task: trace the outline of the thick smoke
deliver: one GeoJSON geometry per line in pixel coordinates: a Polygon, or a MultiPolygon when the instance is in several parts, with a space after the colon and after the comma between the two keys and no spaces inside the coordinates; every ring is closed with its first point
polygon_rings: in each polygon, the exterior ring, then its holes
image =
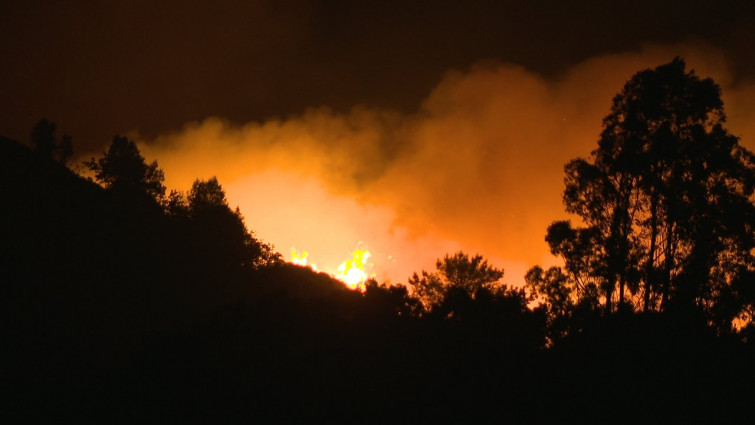
{"type": "Polygon", "coordinates": [[[561,202],[564,163],[577,156],[586,156],[595,148],[603,117],[609,112],[611,99],[635,72],[669,62],[675,56],[683,56],[699,77],[711,77],[722,86],[730,130],[752,150],[755,118],[755,85],[732,81],[724,57],[712,47],[698,45],[650,46],[639,51],[592,58],[576,65],[556,79],[546,79],[514,64],[484,62],[464,71],[449,71],[414,114],[406,115],[360,106],[343,115],[323,107],[311,109],[300,115],[237,126],[215,117],[187,125],[179,131],[141,142],[146,157],[157,159],[167,175],[167,186],[186,190],[194,179],[216,175],[227,191],[231,203],[240,207],[251,230],[287,256],[291,247],[309,251],[309,259],[322,270],[333,271],[359,243],[372,250],[377,279],[403,283],[412,271],[433,267],[435,258],[459,249],[472,253],[478,252],[506,270],[505,281],[520,285],[524,271],[533,264],[554,264],[543,238],[548,223],[566,217],[561,202]]]}

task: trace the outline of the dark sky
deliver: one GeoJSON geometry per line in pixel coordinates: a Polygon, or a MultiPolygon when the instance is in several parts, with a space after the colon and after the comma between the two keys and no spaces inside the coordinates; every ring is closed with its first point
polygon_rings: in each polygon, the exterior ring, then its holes
{"type": "Polygon", "coordinates": [[[0,101],[0,134],[25,140],[33,123],[44,116],[58,123],[60,129],[71,134],[79,147],[103,146],[115,133],[138,129],[146,136],[181,127],[185,122],[215,115],[239,122],[300,113],[309,106],[327,105],[341,112],[357,104],[412,111],[450,68],[462,69],[480,61],[492,59],[520,64],[531,70],[552,77],[573,64],[593,55],[639,48],[644,42],[664,43],[691,40],[709,42],[725,52],[738,79],[755,77],[755,58],[751,51],[755,37],[755,2],[686,0],[580,1],[322,1],[285,0],[267,1],[77,1],[5,0],[0,3],[0,101]]]}

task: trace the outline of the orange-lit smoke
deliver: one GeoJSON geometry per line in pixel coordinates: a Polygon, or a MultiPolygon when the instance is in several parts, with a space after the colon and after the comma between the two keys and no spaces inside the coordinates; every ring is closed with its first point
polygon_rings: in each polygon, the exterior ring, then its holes
{"type": "Polygon", "coordinates": [[[554,264],[543,238],[548,223],[566,217],[561,202],[564,163],[577,156],[586,156],[595,148],[603,117],[609,112],[611,99],[635,72],[669,62],[675,55],[683,56],[700,77],[711,77],[722,86],[730,130],[750,149],[755,148],[755,83],[733,82],[723,56],[711,46],[699,45],[649,46],[639,51],[591,58],[571,68],[556,79],[546,79],[519,66],[505,63],[484,63],[463,71],[449,71],[414,114],[404,114],[358,106],[343,115],[323,107],[313,108],[300,115],[237,126],[216,117],[185,125],[184,129],[141,143],[146,158],[156,159],[165,171],[167,187],[187,189],[194,179],[216,175],[225,188],[232,206],[239,205],[250,228],[284,254],[294,247],[305,248],[320,269],[334,274],[360,241],[369,246],[377,279],[403,283],[412,271],[432,268],[436,258],[458,250],[481,254],[506,270],[506,282],[520,284],[525,270],[535,264],[554,264]]]}

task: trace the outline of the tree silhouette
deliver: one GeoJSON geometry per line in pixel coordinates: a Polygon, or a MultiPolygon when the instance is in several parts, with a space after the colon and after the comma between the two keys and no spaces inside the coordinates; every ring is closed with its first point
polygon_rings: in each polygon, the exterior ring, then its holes
{"type": "MultiPolygon", "coordinates": [[[[578,215],[586,227],[574,228],[567,222],[557,222],[549,227],[547,240],[553,252],[563,256],[571,278],[576,282],[585,277],[597,282],[607,311],[613,310],[614,296],[621,305],[649,310],[664,310],[671,304],[715,312],[714,304],[727,298],[731,284],[739,274],[755,265],[751,251],[754,246],[755,207],[751,201],[755,182],[755,157],[724,129],[725,116],[718,86],[710,79],[700,79],[691,71],[686,71],[683,59],[675,58],[672,62],[634,75],[614,100],[596,148],[589,159],[575,159],[566,165],[564,200],[567,211],[578,215]]],[[[716,318],[723,323],[733,317],[716,318]]]]}
{"type": "Polygon", "coordinates": [[[70,135],[64,134],[61,138],[58,144],[57,158],[60,162],[65,164],[69,158],[73,155],[73,147],[72,138],[70,135]]]}
{"type": "Polygon", "coordinates": [[[95,173],[95,178],[108,189],[124,196],[136,196],[144,194],[157,201],[163,198],[166,189],[163,184],[164,178],[164,173],[158,166],[157,160],[148,165],[134,142],[125,137],[116,135],[102,158],[96,160],[92,158],[84,164],[95,173]]]}
{"type": "Polygon", "coordinates": [[[538,266],[534,266],[525,274],[525,287],[529,293],[529,299],[539,301],[539,308],[545,311],[547,322],[548,336],[551,343],[567,335],[578,327],[574,322],[577,316],[591,316],[598,310],[599,290],[593,282],[583,283],[577,278],[571,277],[560,267],[551,267],[545,270],[538,266]]]}
{"type": "Polygon", "coordinates": [[[447,255],[442,259],[437,259],[435,272],[428,272],[422,269],[421,276],[415,273],[411,276],[408,282],[411,286],[414,294],[428,310],[444,301],[450,292],[461,292],[473,298],[477,292],[483,289],[489,289],[493,290],[504,286],[500,281],[505,271],[492,267],[480,254],[470,257],[461,251],[451,256],[447,255]]]}
{"type": "Polygon", "coordinates": [[[225,193],[215,176],[205,181],[199,180],[195,180],[188,195],[188,205],[193,214],[201,214],[207,211],[216,210],[225,210],[229,208],[225,193]]]}
{"type": "Polygon", "coordinates": [[[56,124],[44,118],[35,124],[31,132],[30,140],[32,147],[36,152],[44,157],[55,159],[64,164],[73,155],[73,149],[71,136],[64,134],[58,142],[55,135],[56,128],[56,124]]]}
{"type": "Polygon", "coordinates": [[[171,190],[168,195],[164,198],[162,203],[166,214],[170,217],[184,219],[188,219],[189,211],[189,205],[185,195],[181,191],[175,190],[171,190]]]}
{"type": "MultiPolygon", "coordinates": [[[[281,261],[279,254],[275,252],[271,246],[256,239],[247,229],[239,209],[233,210],[229,207],[224,191],[215,176],[207,180],[195,180],[187,196],[188,214],[200,247],[204,250],[208,259],[214,259],[216,265],[221,268],[231,267],[254,268],[275,264],[281,261]]],[[[181,208],[182,203],[178,194],[172,193],[172,200],[170,204],[175,208],[181,208]]]]}
{"type": "Polygon", "coordinates": [[[43,118],[33,126],[31,133],[31,141],[33,149],[40,154],[47,157],[52,157],[56,144],[55,136],[56,126],[53,122],[43,118]]]}
{"type": "Polygon", "coordinates": [[[366,301],[366,307],[372,309],[368,313],[378,314],[382,315],[381,319],[385,319],[401,317],[407,317],[413,312],[417,310],[417,298],[410,297],[407,286],[399,285],[380,284],[374,279],[368,279],[365,283],[365,291],[363,295],[366,301]]]}
{"type": "MultiPolygon", "coordinates": [[[[551,224],[547,229],[546,241],[549,245],[552,254],[561,256],[564,260],[565,274],[560,271],[556,274],[550,270],[545,274],[550,276],[545,281],[554,280],[567,282],[573,293],[575,299],[595,298],[601,287],[605,287],[605,254],[600,243],[600,233],[594,228],[574,229],[569,221],[558,221],[551,224]]],[[[539,266],[532,269],[532,273],[533,282],[540,280],[537,276],[543,273],[541,268],[538,272],[539,266]]],[[[545,289],[541,286],[537,292],[545,289]]],[[[551,298],[550,294],[545,298],[551,298]]]]}
{"type": "Polygon", "coordinates": [[[573,304],[572,294],[576,292],[567,275],[563,273],[562,269],[558,267],[554,267],[544,270],[539,266],[535,266],[526,273],[525,278],[526,285],[536,294],[542,297],[545,304],[551,316],[562,316],[567,315],[573,304]]]}

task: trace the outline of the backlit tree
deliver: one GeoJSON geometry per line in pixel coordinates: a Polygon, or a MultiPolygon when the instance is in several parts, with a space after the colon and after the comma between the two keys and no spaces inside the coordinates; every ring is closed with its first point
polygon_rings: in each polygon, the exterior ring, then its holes
{"type": "Polygon", "coordinates": [[[447,255],[442,259],[437,259],[435,272],[422,271],[421,274],[414,273],[409,282],[415,296],[422,302],[426,309],[430,309],[444,301],[450,292],[461,292],[473,298],[481,290],[487,289],[492,290],[503,285],[499,280],[503,277],[504,271],[491,266],[481,255],[469,256],[461,251],[453,255],[447,255]]]}
{"type": "Polygon", "coordinates": [[[702,309],[710,314],[726,310],[725,317],[710,318],[722,324],[729,321],[737,308],[720,309],[720,303],[732,299],[731,283],[755,265],[751,252],[754,246],[755,207],[751,199],[755,186],[755,157],[724,128],[725,118],[719,87],[710,78],[702,79],[686,69],[683,59],[676,58],[670,63],[635,74],[615,98],[595,150],[588,159],[574,159],[566,165],[564,200],[566,210],[579,216],[584,226],[574,228],[567,222],[557,222],[549,227],[547,239],[553,253],[563,256],[571,278],[588,278],[598,285],[606,310],[611,311],[616,300],[624,307],[663,311],[671,306],[702,309]]]}
{"type": "Polygon", "coordinates": [[[135,143],[127,138],[116,135],[102,158],[89,160],[84,164],[95,174],[95,178],[106,188],[122,195],[131,197],[145,194],[155,200],[159,200],[164,196],[166,189],[163,184],[164,178],[164,173],[158,166],[157,160],[147,164],[135,143]]]}

